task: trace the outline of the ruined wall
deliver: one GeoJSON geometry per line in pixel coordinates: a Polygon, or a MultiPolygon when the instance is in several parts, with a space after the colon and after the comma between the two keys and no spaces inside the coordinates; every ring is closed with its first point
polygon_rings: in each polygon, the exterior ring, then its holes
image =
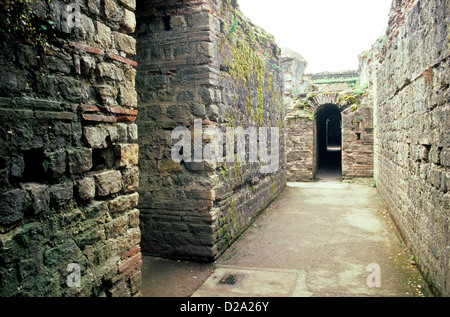
{"type": "Polygon", "coordinates": [[[0,13],[0,183],[0,296],[139,296],[141,255],[139,246],[140,238],[138,201],[137,152],[136,100],[134,89],[135,63],[131,60],[135,53],[135,41],[129,34],[134,31],[134,1],[116,0],[78,2],[81,14],[79,25],[72,25],[67,5],[73,1],[2,1],[0,13]],[[81,277],[77,286],[76,273],[81,277]]]}
{"type": "Polygon", "coordinates": [[[255,216],[275,198],[285,184],[283,122],[284,111],[282,103],[283,78],[279,61],[280,52],[272,37],[250,23],[240,12],[235,1],[143,1],[138,4],[137,48],[140,71],[137,76],[140,113],[138,124],[140,128],[140,203],[143,250],[148,253],[171,258],[186,258],[198,260],[210,260],[216,258],[250,223],[255,216]],[[204,160],[194,161],[196,146],[193,140],[190,153],[182,153],[193,160],[174,161],[172,150],[179,140],[177,135],[172,140],[172,133],[175,128],[188,128],[190,132],[186,137],[200,135],[204,148],[218,136],[206,130],[216,128],[225,133],[227,128],[264,127],[280,127],[280,159],[278,172],[271,174],[262,174],[259,170],[262,162],[208,162],[204,160]]]}
{"type": "Polygon", "coordinates": [[[394,1],[390,15],[389,28],[380,59],[381,63],[377,78],[376,127],[375,161],[377,187],[407,243],[415,255],[417,263],[424,276],[432,285],[432,289],[438,294],[445,296],[450,295],[449,264],[449,213],[450,195],[448,191],[450,186],[450,137],[449,74],[448,19],[450,8],[448,1],[437,0],[435,1],[394,1]]]}
{"type": "Polygon", "coordinates": [[[282,48],[282,67],[284,71],[285,82],[284,99],[284,104],[286,109],[285,126],[286,152],[286,162],[287,178],[290,182],[313,181],[316,170],[316,166],[315,125],[313,113],[304,112],[296,108],[299,102],[300,94],[305,93],[304,88],[304,73],[308,63],[301,55],[287,48],[282,48]]]}
{"type": "Polygon", "coordinates": [[[284,93],[284,101],[286,112],[292,111],[295,105],[293,102],[296,96],[300,95],[303,91],[305,85],[304,80],[304,73],[308,64],[307,62],[299,53],[295,52],[288,48],[283,48],[282,50],[281,65],[283,69],[284,73],[285,86],[284,93]]]}

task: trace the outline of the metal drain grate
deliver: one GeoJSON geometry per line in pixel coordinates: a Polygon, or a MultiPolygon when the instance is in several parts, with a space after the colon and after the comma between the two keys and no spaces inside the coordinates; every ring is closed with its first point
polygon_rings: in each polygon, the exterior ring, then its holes
{"type": "Polygon", "coordinates": [[[240,286],[246,277],[246,274],[227,273],[219,280],[218,285],[225,286],[237,287],[240,286]]]}

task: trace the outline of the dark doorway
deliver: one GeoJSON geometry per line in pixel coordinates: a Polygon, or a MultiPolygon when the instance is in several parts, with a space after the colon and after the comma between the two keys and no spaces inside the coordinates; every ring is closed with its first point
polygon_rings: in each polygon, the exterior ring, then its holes
{"type": "Polygon", "coordinates": [[[318,109],[316,118],[317,136],[316,144],[317,146],[317,163],[318,169],[316,178],[329,178],[342,177],[342,118],[339,108],[335,105],[330,104],[322,106],[318,109]]]}

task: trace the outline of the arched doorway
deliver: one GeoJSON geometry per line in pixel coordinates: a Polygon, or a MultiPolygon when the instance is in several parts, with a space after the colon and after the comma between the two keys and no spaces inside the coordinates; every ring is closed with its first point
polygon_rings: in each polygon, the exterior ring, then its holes
{"type": "Polygon", "coordinates": [[[335,104],[327,104],[318,108],[316,115],[316,125],[317,171],[316,178],[342,177],[342,118],[340,110],[335,104]]]}

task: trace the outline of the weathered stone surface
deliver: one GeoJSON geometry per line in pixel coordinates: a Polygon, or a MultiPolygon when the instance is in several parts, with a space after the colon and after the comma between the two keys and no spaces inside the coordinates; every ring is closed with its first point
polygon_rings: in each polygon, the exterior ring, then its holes
{"type": "Polygon", "coordinates": [[[122,169],[123,184],[123,188],[124,192],[128,193],[133,192],[138,190],[139,186],[139,168],[136,166],[127,166],[126,168],[122,169]]]}
{"type": "Polygon", "coordinates": [[[102,62],[97,65],[98,76],[100,77],[104,77],[115,80],[120,81],[124,80],[124,74],[123,70],[114,65],[114,64],[102,62]]]}
{"type": "Polygon", "coordinates": [[[135,90],[122,87],[120,88],[119,99],[119,104],[122,106],[130,108],[135,108],[137,105],[137,94],[135,90]]]}
{"type": "Polygon", "coordinates": [[[121,212],[125,211],[131,208],[135,208],[137,206],[138,202],[139,195],[136,193],[120,196],[114,199],[109,202],[109,209],[110,213],[114,213],[121,212]]]}
{"type": "Polygon", "coordinates": [[[8,225],[16,222],[22,219],[24,215],[24,210],[26,202],[26,192],[20,189],[16,189],[1,194],[0,207],[0,225],[8,225]]]}
{"type": "Polygon", "coordinates": [[[22,188],[27,191],[31,199],[31,209],[33,214],[38,214],[48,210],[50,203],[50,191],[47,185],[40,184],[36,183],[27,183],[22,185],[22,188]]]}
{"type": "Polygon", "coordinates": [[[95,198],[96,190],[96,186],[94,178],[90,177],[85,178],[78,181],[78,194],[81,199],[86,200],[90,200],[94,198],[95,198]]]}
{"type": "Polygon", "coordinates": [[[121,24],[126,34],[127,33],[132,33],[135,31],[136,25],[136,21],[135,14],[132,12],[126,9],[124,9],[123,19],[121,24]]]}
{"type": "Polygon", "coordinates": [[[115,146],[115,154],[118,158],[116,161],[116,165],[117,167],[121,167],[129,165],[136,165],[138,164],[139,154],[139,145],[137,144],[120,144],[115,146]]]}
{"type": "Polygon", "coordinates": [[[114,37],[117,49],[124,52],[129,55],[136,55],[136,41],[132,36],[121,33],[116,32],[115,34],[114,32],[114,37]]]}
{"type": "Polygon", "coordinates": [[[0,147],[2,155],[0,161],[0,297],[79,297],[104,296],[114,293],[116,281],[120,281],[123,296],[135,296],[139,294],[139,265],[134,265],[132,271],[119,272],[123,254],[138,247],[140,240],[138,221],[137,166],[115,168],[114,144],[137,143],[137,126],[128,127],[137,115],[133,92],[127,92],[127,98],[119,98],[120,89],[134,90],[137,63],[133,60],[134,40],[116,34],[133,32],[135,0],[97,0],[77,1],[81,10],[81,26],[70,26],[68,3],[38,0],[26,3],[25,7],[12,6],[13,11],[1,10],[0,40],[2,44],[0,56],[0,147]],[[69,263],[80,264],[82,279],[81,287],[69,287],[65,282],[70,273],[66,268],[69,263]],[[111,214],[108,207],[111,200],[122,196],[126,195],[129,208],[119,213],[111,214]],[[29,23],[21,23],[24,33],[9,24],[18,22],[19,10],[25,9],[29,23]],[[122,113],[119,101],[127,105],[126,114],[122,113]],[[122,181],[126,185],[122,193],[122,181]]]}
{"type": "Polygon", "coordinates": [[[100,86],[96,88],[99,100],[101,104],[107,106],[112,106],[117,104],[116,100],[118,92],[119,91],[115,88],[110,86],[100,86]]]}
{"type": "Polygon", "coordinates": [[[122,179],[120,171],[104,171],[106,172],[101,172],[93,175],[96,185],[96,193],[101,197],[110,195],[119,192],[122,188],[122,179]]]}
{"type": "Polygon", "coordinates": [[[376,73],[376,81],[377,89],[375,107],[376,130],[375,151],[375,178],[378,191],[386,204],[409,247],[415,255],[415,262],[436,294],[447,297],[450,293],[448,267],[449,260],[448,245],[449,230],[448,221],[449,200],[447,176],[449,168],[447,156],[448,132],[448,102],[449,86],[448,37],[438,35],[448,32],[448,26],[443,17],[448,7],[443,1],[408,1],[394,2],[390,15],[388,32],[380,53],[376,56],[380,63],[376,73]]]}
{"type": "Polygon", "coordinates": [[[66,169],[67,162],[66,161],[66,152],[62,150],[58,150],[60,151],[53,152],[49,152],[45,153],[45,157],[43,165],[43,169],[46,174],[50,176],[48,177],[56,178],[61,176],[65,173],[66,169]]]}
{"type": "Polygon", "coordinates": [[[68,164],[70,173],[81,173],[89,171],[93,167],[92,156],[92,149],[86,148],[79,149],[72,149],[67,151],[68,155],[68,164]]]}
{"type": "Polygon", "coordinates": [[[108,145],[106,138],[107,138],[109,134],[107,130],[102,127],[84,127],[83,132],[83,138],[87,144],[87,145],[93,149],[106,148],[108,145]]]}
{"type": "Polygon", "coordinates": [[[111,30],[109,27],[98,21],[95,22],[96,29],[97,31],[95,36],[95,40],[100,47],[106,49],[111,47],[112,43],[112,35],[111,30]]]}
{"type": "Polygon", "coordinates": [[[60,184],[54,185],[50,187],[51,198],[51,202],[57,206],[64,206],[67,202],[73,198],[73,186],[72,182],[66,182],[60,184]]]}
{"type": "Polygon", "coordinates": [[[128,140],[130,143],[134,143],[138,141],[138,126],[135,124],[131,124],[127,126],[128,136],[128,140]]]}

